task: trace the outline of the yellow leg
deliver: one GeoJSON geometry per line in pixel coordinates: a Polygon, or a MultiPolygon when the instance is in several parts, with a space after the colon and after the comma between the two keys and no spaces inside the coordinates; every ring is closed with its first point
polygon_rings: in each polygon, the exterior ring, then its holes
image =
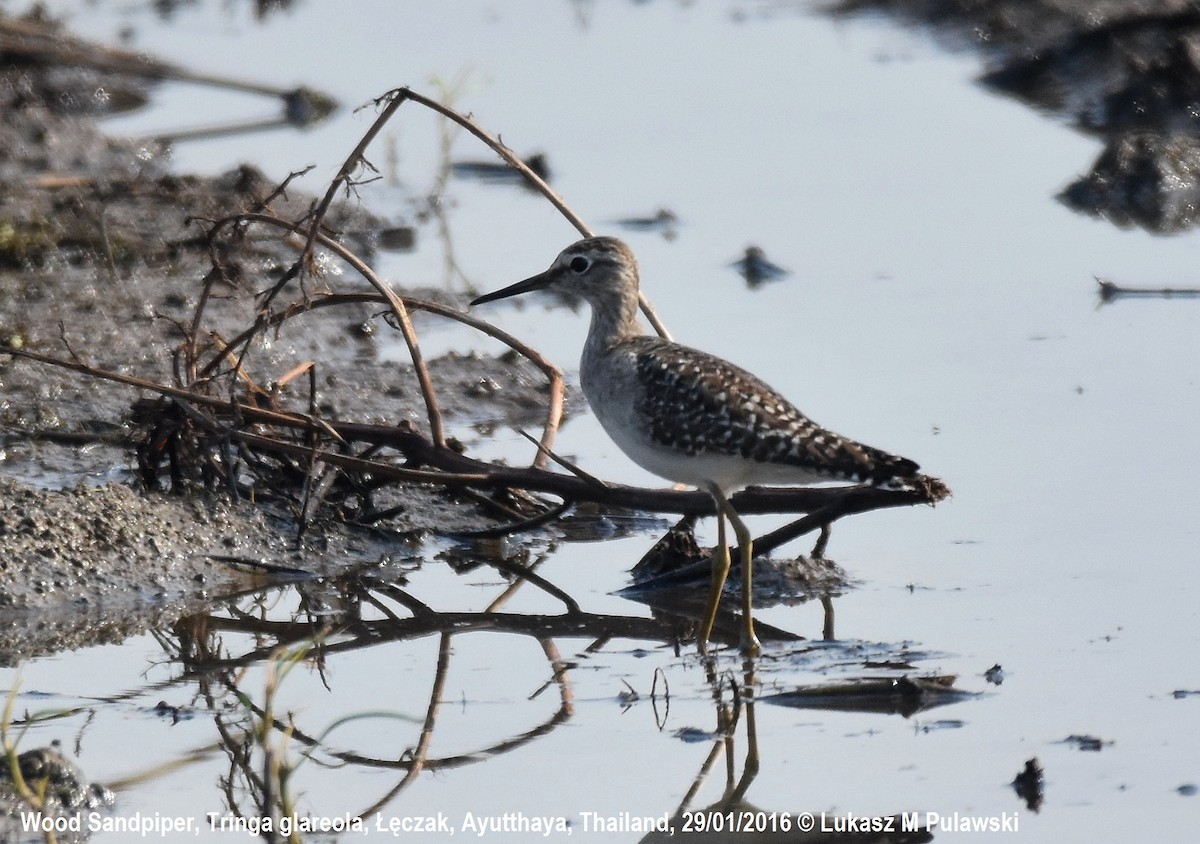
{"type": "Polygon", "coordinates": [[[831,527],[830,523],[826,523],[821,526],[819,536],[811,552],[811,556],[814,561],[824,559],[824,555],[831,533],[831,527]]]}
{"type": "Polygon", "coordinates": [[[720,502],[720,491],[711,486],[717,506],[718,532],[718,544],[713,552],[711,560],[712,571],[709,601],[699,640],[700,651],[705,651],[714,625],[725,583],[731,564],[726,532],[725,517],[720,502]]]}
{"type": "Polygon", "coordinates": [[[752,534],[726,500],[727,515],[733,527],[739,543],[742,572],[743,630],[741,649],[747,656],[756,656],[761,653],[761,646],[755,634],[753,618],[753,598],[752,579],[753,565],[752,534]]]}
{"type": "Polygon", "coordinates": [[[745,718],[747,742],[747,752],[742,776],[735,788],[730,791],[726,801],[726,805],[733,806],[740,804],[759,772],[760,766],[755,713],[755,699],[757,692],[757,679],[755,673],[755,659],[749,656],[744,662],[744,680],[741,692],[745,718]]]}
{"type": "MultiPolygon", "coordinates": [[[[741,646],[742,652],[750,656],[757,656],[761,651],[761,646],[754,632],[753,615],[752,567],[753,553],[753,538],[748,528],[726,498],[722,490],[714,485],[709,487],[717,504],[719,518],[728,518],[738,540],[740,551],[740,564],[742,569],[743,631],[741,646]]],[[[721,549],[724,560],[724,569],[721,574],[721,585],[722,589],[730,565],[728,547],[726,542],[722,525],[719,535],[721,549]]],[[[709,600],[713,611],[712,616],[715,620],[715,605],[709,600]]],[[[716,565],[714,561],[714,584],[716,580],[716,565]]],[[[715,598],[719,601],[720,591],[715,598]]]]}

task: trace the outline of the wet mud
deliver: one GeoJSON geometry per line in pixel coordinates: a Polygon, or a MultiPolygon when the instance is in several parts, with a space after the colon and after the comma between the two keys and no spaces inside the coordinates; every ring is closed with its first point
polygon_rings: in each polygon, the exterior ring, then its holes
{"type": "MultiPolygon", "coordinates": [[[[212,179],[169,172],[163,148],[105,136],[94,121],[121,104],[152,96],[154,82],[100,69],[41,62],[29,44],[68,37],[52,21],[0,18],[5,49],[0,77],[0,344],[162,384],[177,383],[178,354],[214,260],[203,224],[271,202],[274,213],[300,219],[316,198],[294,190],[274,196],[276,187],[248,165],[212,179]],[[98,98],[97,91],[125,93],[98,98]]],[[[236,565],[237,560],[264,561],[313,573],[376,563],[388,552],[377,534],[353,534],[335,521],[311,523],[302,542],[292,513],[212,494],[172,495],[134,489],[132,408],[146,391],[0,353],[0,607],[3,660],[119,638],[157,626],[267,580],[266,570],[236,565]]],[[[255,371],[265,382],[301,362],[315,361],[314,378],[294,390],[318,389],[320,413],[365,423],[395,424],[422,419],[421,395],[413,368],[379,354],[384,336],[393,335],[378,304],[340,308],[337,318],[308,314],[258,344],[255,371]]],[[[446,419],[464,433],[498,424],[528,424],[544,413],[545,377],[521,358],[447,354],[429,362],[446,419]],[[487,394],[489,418],[479,419],[480,394],[487,394]]],[[[247,238],[229,276],[205,307],[204,336],[231,337],[254,319],[261,287],[297,258],[296,242],[267,231],[247,238]]],[[[440,489],[405,488],[386,535],[481,528],[492,524],[468,503],[449,501],[440,489]]],[[[333,206],[326,223],[355,254],[369,260],[395,227],[351,202],[333,206]]],[[[417,290],[425,299],[456,307],[462,303],[438,290],[417,290]]],[[[437,318],[418,314],[419,329],[437,318]]]]}

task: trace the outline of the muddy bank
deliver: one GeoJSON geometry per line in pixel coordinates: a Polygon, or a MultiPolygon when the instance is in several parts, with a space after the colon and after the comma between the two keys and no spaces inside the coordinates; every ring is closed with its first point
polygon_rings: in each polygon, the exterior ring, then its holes
{"type": "Polygon", "coordinates": [[[0,567],[7,587],[0,597],[2,609],[27,609],[65,600],[78,607],[137,604],[172,599],[199,589],[226,589],[239,579],[229,566],[216,561],[213,555],[284,560],[289,552],[277,526],[270,525],[260,511],[233,506],[221,499],[140,494],[123,485],[92,486],[83,484],[73,489],[41,491],[0,478],[0,493],[6,504],[0,516],[0,567]]]}
{"type": "MultiPolygon", "coordinates": [[[[7,48],[0,58],[0,343],[163,384],[178,384],[180,344],[189,336],[231,338],[255,321],[263,292],[296,258],[300,244],[285,232],[258,230],[218,256],[204,234],[213,219],[266,207],[285,219],[301,219],[316,199],[294,189],[282,194],[251,166],[212,179],[169,172],[164,148],[104,136],[94,122],[120,102],[152,97],[154,82],[98,68],[47,63],[7,48]],[[224,275],[206,304],[202,325],[192,324],[204,282],[219,259],[224,275]]],[[[492,524],[471,505],[427,486],[400,487],[380,499],[394,511],[385,528],[354,532],[333,519],[309,520],[305,541],[298,544],[294,509],[233,502],[214,490],[181,497],[131,488],[135,431],[129,417],[143,391],[0,353],[0,653],[5,664],[30,653],[118,639],[167,622],[264,581],[261,571],[229,562],[235,558],[319,574],[379,562],[402,536],[433,530],[467,530],[492,524]]],[[[423,419],[422,397],[411,365],[380,355],[381,347],[397,338],[379,306],[365,303],[296,318],[255,344],[253,359],[241,363],[246,382],[268,389],[281,401],[300,394],[326,417],[391,425],[423,419]],[[312,376],[290,386],[276,383],[289,369],[312,363],[312,376]]],[[[522,359],[449,354],[430,362],[444,415],[459,430],[538,419],[544,413],[545,377],[522,359]],[[495,418],[478,418],[481,394],[495,418]]],[[[326,225],[355,254],[369,261],[385,232],[396,227],[353,202],[332,207],[326,225]]],[[[17,22],[0,17],[6,48],[30,31],[59,33],[54,24],[35,18],[17,22]]],[[[458,307],[457,298],[426,288],[424,298],[458,307]]],[[[418,314],[417,328],[428,329],[437,318],[418,314]]],[[[336,267],[314,267],[315,284],[336,267]]]]}
{"type": "MultiPolygon", "coordinates": [[[[0,581],[0,665],[11,665],[30,655],[120,641],[129,636],[167,626],[183,616],[199,613],[244,593],[278,584],[367,570],[383,576],[397,565],[416,565],[420,559],[420,533],[364,532],[332,520],[318,524],[300,538],[290,513],[231,499],[222,494],[182,496],[140,491],[119,483],[47,490],[0,477],[0,581]]],[[[455,508],[432,491],[413,490],[406,498],[406,520],[429,531],[455,517],[455,508]]]]}

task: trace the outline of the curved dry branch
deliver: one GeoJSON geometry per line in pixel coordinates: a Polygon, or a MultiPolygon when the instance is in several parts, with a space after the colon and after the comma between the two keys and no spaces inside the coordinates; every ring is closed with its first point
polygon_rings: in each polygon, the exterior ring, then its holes
{"type": "MultiPolygon", "coordinates": [[[[309,251],[314,243],[319,243],[347,262],[367,281],[376,289],[389,307],[399,326],[413,363],[425,404],[432,438],[440,447],[445,445],[444,426],[434,388],[403,298],[397,295],[385,281],[354,253],[322,233],[314,227],[308,233],[309,239],[304,248],[309,251]]],[[[305,227],[262,213],[244,213],[219,222],[218,226],[227,222],[238,223],[243,222],[277,226],[293,233],[303,233],[305,227]]],[[[271,317],[264,317],[268,322],[271,317]]]]}
{"type": "MultiPolygon", "coordinates": [[[[546,420],[541,438],[537,442],[540,448],[531,465],[541,468],[545,467],[563,417],[564,407],[565,380],[562,371],[538,352],[515,337],[466,312],[429,300],[403,296],[401,300],[407,309],[425,311],[472,327],[505,344],[539,368],[548,380],[549,392],[546,420]]],[[[228,348],[240,348],[264,327],[274,327],[299,314],[328,307],[362,303],[375,303],[388,304],[387,298],[379,294],[365,293],[332,293],[308,297],[294,302],[264,318],[262,325],[257,323],[226,343],[228,348]]],[[[209,377],[222,359],[223,355],[215,355],[199,372],[200,379],[209,377]]]]}
{"type": "MultiPolygon", "coordinates": [[[[497,489],[514,488],[546,493],[574,501],[590,501],[617,507],[665,513],[713,515],[716,509],[711,495],[699,490],[648,489],[615,484],[597,485],[588,479],[532,467],[505,467],[481,461],[434,443],[409,426],[385,426],[317,419],[302,413],[277,411],[197,393],[20,349],[0,346],[0,351],[146,390],[224,413],[240,423],[257,423],[305,434],[324,434],[341,440],[394,448],[406,457],[410,465],[402,467],[385,461],[352,456],[303,443],[226,427],[221,436],[267,452],[319,460],[342,469],[400,481],[436,484],[451,488],[469,487],[497,489]]],[[[817,519],[827,522],[849,515],[870,510],[918,504],[934,504],[950,496],[950,490],[938,479],[920,475],[909,488],[893,489],[865,486],[823,488],[803,487],[750,487],[731,498],[740,514],[803,512],[812,515],[804,531],[815,529],[817,519]]]]}
{"type": "MultiPolygon", "coordinates": [[[[458,124],[481,141],[524,177],[540,193],[585,237],[593,236],[593,232],[552,188],[497,137],[485,130],[468,117],[445,105],[418,93],[407,87],[402,87],[389,92],[374,100],[375,104],[388,103],[377,124],[387,120],[403,101],[410,100],[434,111],[458,124]]],[[[670,334],[645,294],[639,291],[639,305],[648,322],[659,335],[667,339],[672,339],[670,334]]],[[[366,145],[360,143],[360,148],[364,149],[366,145]]],[[[355,152],[361,154],[360,149],[355,152]]]]}
{"type": "MultiPolygon", "coordinates": [[[[713,516],[716,512],[712,496],[701,490],[648,489],[610,483],[600,487],[581,477],[532,468],[497,466],[435,445],[411,429],[350,423],[325,422],[341,439],[393,446],[415,464],[435,467],[429,470],[398,467],[384,461],[368,460],[260,435],[231,430],[227,436],[259,448],[318,459],[346,470],[409,481],[436,483],[449,487],[512,488],[551,494],[573,501],[587,501],[638,510],[713,516]]],[[[909,489],[888,489],[866,485],[828,488],[798,487],[750,487],[731,498],[740,514],[794,512],[821,513],[822,524],[849,515],[876,509],[936,503],[950,494],[939,479],[923,476],[909,489]]],[[[300,414],[287,414],[241,404],[238,409],[247,419],[310,430],[316,423],[300,414]]],[[[810,524],[802,532],[818,528],[820,524],[810,524]]]]}
{"type": "MultiPolygon", "coordinates": [[[[593,233],[557,193],[498,138],[477,125],[469,116],[403,86],[373,100],[382,110],[343,163],[318,204],[304,222],[290,222],[257,210],[216,221],[207,234],[213,269],[207,276],[185,348],[185,369],[190,385],[213,375],[219,362],[233,356],[235,369],[239,370],[251,339],[271,324],[279,324],[270,311],[272,302],[292,279],[298,278],[313,259],[312,254],[317,244],[325,247],[353,266],[386,300],[405,339],[424,400],[432,438],[437,447],[445,444],[444,426],[435,391],[403,300],[362,259],[322,231],[324,221],[340,189],[353,187],[356,172],[372,167],[365,157],[368,148],[403,103],[411,101],[429,109],[467,130],[516,170],[585,236],[593,233]],[[274,226],[304,238],[297,260],[261,298],[260,313],[251,327],[221,349],[206,365],[198,367],[198,344],[203,314],[216,280],[228,280],[228,272],[221,262],[215,245],[217,235],[227,227],[235,227],[240,233],[251,224],[274,226]]],[[[561,374],[523,350],[551,379],[551,395],[545,428],[532,465],[544,469],[562,413],[561,374]]],[[[671,337],[647,299],[641,295],[641,307],[648,321],[662,337],[671,337]]],[[[458,318],[494,336],[500,334],[484,322],[458,318]]]]}

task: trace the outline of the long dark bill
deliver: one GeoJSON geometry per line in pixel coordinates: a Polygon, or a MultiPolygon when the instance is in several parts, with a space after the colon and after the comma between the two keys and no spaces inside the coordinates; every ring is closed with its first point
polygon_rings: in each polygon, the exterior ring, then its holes
{"type": "Polygon", "coordinates": [[[544,288],[550,285],[554,280],[549,271],[547,271],[491,293],[485,294],[473,300],[469,305],[474,306],[544,288]]]}

